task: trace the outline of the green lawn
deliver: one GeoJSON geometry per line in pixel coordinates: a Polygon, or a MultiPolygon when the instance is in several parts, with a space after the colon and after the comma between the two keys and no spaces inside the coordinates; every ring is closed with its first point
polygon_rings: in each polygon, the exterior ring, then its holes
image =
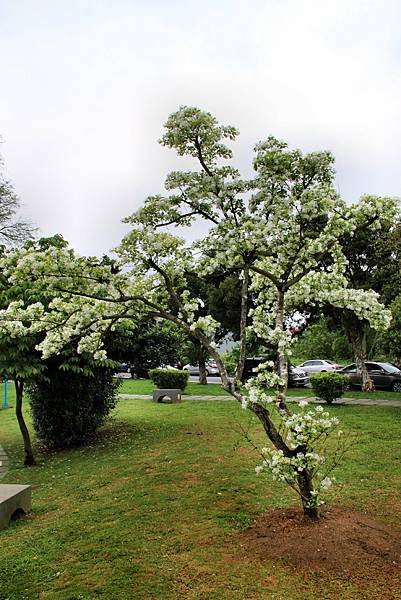
{"type": "MultiPolygon", "coordinates": [[[[141,380],[122,380],[120,393],[131,394],[146,395],[151,394],[155,388],[154,384],[149,380],[139,379],[141,380]]],[[[226,396],[227,392],[222,388],[220,384],[211,384],[203,385],[190,382],[185,390],[184,395],[197,395],[226,396]]],[[[392,400],[401,400],[401,393],[386,391],[376,391],[369,394],[355,390],[345,392],[345,397],[360,398],[385,399],[392,400]]],[[[315,397],[313,391],[309,388],[302,387],[300,388],[293,388],[288,390],[288,396],[292,397],[294,396],[315,397]]]]}
{"type": "MultiPolygon", "coordinates": [[[[256,450],[244,439],[243,430],[249,431],[256,444],[265,443],[258,424],[234,402],[196,402],[169,405],[155,404],[148,400],[121,400],[113,418],[96,445],[55,454],[38,452],[39,466],[28,469],[21,466],[21,445],[13,410],[0,411],[0,439],[10,456],[13,465],[3,482],[33,484],[33,512],[29,518],[16,522],[0,533],[0,600],[89,600],[97,598],[108,600],[153,599],[265,599],[306,600],[379,598],[374,582],[371,592],[359,589],[346,578],[334,575],[299,574],[283,564],[272,564],[247,554],[238,541],[238,533],[269,507],[294,505],[297,501],[291,491],[267,477],[255,477],[254,466],[259,460],[256,450]]],[[[328,409],[341,418],[346,428],[359,434],[358,442],[337,474],[339,483],[331,492],[329,502],[363,510],[378,518],[398,524],[401,518],[399,447],[401,409],[380,407],[333,406],[328,409]]]]}

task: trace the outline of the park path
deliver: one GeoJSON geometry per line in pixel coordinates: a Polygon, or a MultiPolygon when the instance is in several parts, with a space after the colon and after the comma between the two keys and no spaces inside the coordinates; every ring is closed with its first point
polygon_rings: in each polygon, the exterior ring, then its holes
{"type": "MultiPolygon", "coordinates": [[[[366,398],[342,398],[334,402],[337,405],[356,405],[383,406],[396,407],[401,408],[401,400],[390,400],[366,398]]],[[[218,400],[229,401],[236,401],[232,396],[227,396],[188,395],[184,395],[182,399],[192,401],[214,401],[218,400]]],[[[302,400],[306,400],[312,404],[318,404],[322,402],[314,398],[303,396],[297,397],[288,397],[286,402],[298,402],[302,400]]],[[[125,394],[119,394],[119,397],[123,399],[149,399],[153,397],[149,394],[147,395],[125,394]]]]}
{"type": "Polygon", "coordinates": [[[2,446],[0,444],[0,479],[5,475],[8,469],[9,464],[9,460],[7,455],[2,446]]]}

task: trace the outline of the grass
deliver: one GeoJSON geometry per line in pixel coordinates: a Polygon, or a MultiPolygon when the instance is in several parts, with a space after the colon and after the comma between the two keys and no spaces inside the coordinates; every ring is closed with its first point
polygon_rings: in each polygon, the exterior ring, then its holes
{"type": "MultiPolygon", "coordinates": [[[[13,411],[0,411],[0,441],[10,455],[12,466],[3,482],[33,484],[33,511],[31,517],[16,522],[0,533],[0,600],[89,600],[103,598],[108,600],[151,599],[271,599],[302,600],[377,598],[377,590],[370,595],[350,582],[332,574],[301,575],[284,564],[273,564],[248,554],[241,544],[240,532],[269,507],[293,505],[297,502],[290,490],[268,477],[255,477],[254,466],[259,460],[257,453],[245,440],[243,432],[247,430],[257,445],[265,443],[260,428],[249,412],[241,410],[235,402],[186,402],[176,405],[159,405],[146,400],[121,400],[112,422],[107,426],[96,444],[79,449],[52,454],[43,452],[36,446],[39,462],[37,467],[27,469],[21,466],[22,457],[21,444],[13,411]]],[[[328,500],[365,511],[396,524],[401,518],[399,454],[400,409],[387,407],[332,406],[328,409],[338,416],[349,430],[358,434],[358,442],[337,474],[339,485],[333,488],[328,500]]]]}
{"type": "MultiPolygon", "coordinates": [[[[151,395],[156,386],[149,380],[139,379],[141,380],[126,379],[122,381],[120,393],[142,395],[151,395]]],[[[194,383],[190,382],[185,390],[184,395],[193,395],[200,396],[204,395],[217,396],[226,396],[229,394],[218,384],[212,384],[202,385],[198,383],[194,383]]],[[[392,400],[401,400],[401,393],[381,390],[369,393],[354,390],[345,392],[344,396],[354,398],[366,398],[392,400]]],[[[288,397],[300,396],[305,397],[316,397],[310,388],[300,387],[302,388],[293,388],[288,390],[288,397]]]]}

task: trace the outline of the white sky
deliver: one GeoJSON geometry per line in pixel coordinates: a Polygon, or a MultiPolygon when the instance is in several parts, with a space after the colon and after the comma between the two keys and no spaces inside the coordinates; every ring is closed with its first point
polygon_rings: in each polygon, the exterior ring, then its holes
{"type": "Polygon", "coordinates": [[[80,253],[100,254],[116,245],[126,229],[119,221],[139,207],[146,195],[162,192],[165,175],[170,169],[179,167],[180,160],[157,144],[167,115],[185,103],[211,111],[223,123],[236,125],[242,133],[235,147],[236,163],[248,173],[254,143],[272,134],[305,151],[329,149],[336,155],[337,186],[343,197],[353,202],[363,193],[401,196],[401,33],[401,2],[390,0],[192,0],[0,0],[0,132],[4,142],[1,147],[8,178],[12,181],[24,205],[24,211],[40,228],[41,235],[63,234],[80,253]]]}

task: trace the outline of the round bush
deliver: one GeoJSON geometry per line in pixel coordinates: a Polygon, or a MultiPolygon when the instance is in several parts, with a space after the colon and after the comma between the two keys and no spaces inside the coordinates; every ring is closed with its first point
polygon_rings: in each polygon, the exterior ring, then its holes
{"type": "Polygon", "coordinates": [[[185,371],[165,369],[151,369],[149,373],[150,378],[155,385],[159,388],[178,389],[184,390],[187,385],[189,376],[189,372],[185,371]]]}
{"type": "Polygon", "coordinates": [[[47,379],[39,379],[28,386],[33,424],[38,437],[46,447],[61,449],[80,445],[88,441],[105,421],[116,404],[116,393],[121,381],[113,377],[113,370],[99,367],[93,368],[91,374],[86,374],[54,369],[47,373],[47,379]]]}
{"type": "Polygon", "coordinates": [[[336,399],[341,397],[349,384],[349,378],[345,375],[333,372],[322,372],[311,375],[309,379],[316,396],[324,400],[328,403],[332,403],[336,399]]]}

